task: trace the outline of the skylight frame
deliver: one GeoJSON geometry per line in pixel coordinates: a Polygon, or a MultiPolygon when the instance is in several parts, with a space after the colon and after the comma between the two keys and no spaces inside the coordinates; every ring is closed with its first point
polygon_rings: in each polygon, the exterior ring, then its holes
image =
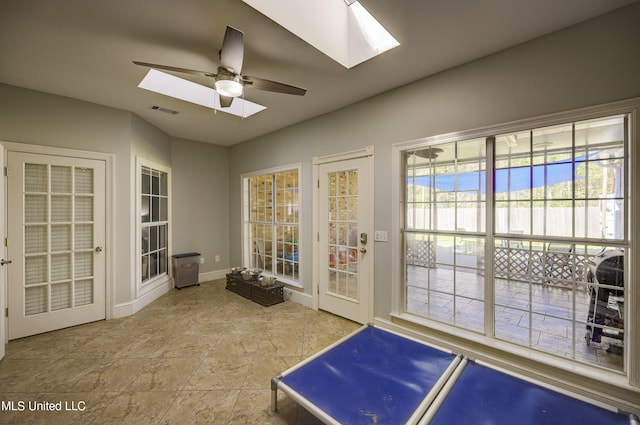
{"type": "Polygon", "coordinates": [[[266,109],[266,107],[246,100],[239,97],[235,97],[230,107],[221,107],[219,95],[215,89],[154,69],[150,69],[138,86],[140,88],[157,93],[206,107],[212,109],[244,118],[248,117],[266,109]]]}
{"type": "Polygon", "coordinates": [[[347,68],[351,68],[399,45],[398,41],[356,0],[271,0],[267,2],[260,0],[242,0],[247,4],[263,14],[337,62],[347,68]],[[379,44],[372,42],[380,39],[385,40],[379,44]]]}

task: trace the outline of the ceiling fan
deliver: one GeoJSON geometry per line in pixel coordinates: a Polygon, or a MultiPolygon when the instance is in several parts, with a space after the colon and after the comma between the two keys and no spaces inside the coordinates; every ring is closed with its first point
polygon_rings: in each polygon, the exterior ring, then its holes
{"type": "Polygon", "coordinates": [[[445,151],[441,148],[435,147],[427,147],[422,149],[414,151],[413,155],[426,159],[436,159],[439,155],[440,153],[445,151]]]}
{"type": "MultiPolygon", "coordinates": [[[[217,69],[217,73],[207,72],[137,61],[133,61],[134,64],[160,70],[164,70],[213,78],[214,82],[214,87],[220,98],[220,107],[225,108],[230,108],[234,98],[243,95],[245,87],[274,92],[302,96],[306,93],[305,89],[283,83],[245,75],[241,75],[244,52],[244,33],[227,25],[222,46],[219,53],[220,59],[220,65],[217,69]]],[[[187,97],[182,100],[191,101],[187,97]]]]}

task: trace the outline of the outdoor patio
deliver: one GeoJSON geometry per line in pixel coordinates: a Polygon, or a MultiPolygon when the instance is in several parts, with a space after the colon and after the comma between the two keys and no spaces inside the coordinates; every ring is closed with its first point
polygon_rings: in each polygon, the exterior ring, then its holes
{"type": "MultiPolygon", "coordinates": [[[[622,371],[624,366],[622,352],[622,331],[617,334],[604,333],[600,344],[586,339],[590,300],[588,284],[585,279],[569,285],[550,284],[542,278],[527,282],[522,280],[495,278],[495,338],[585,363],[622,371]]],[[[459,269],[454,274],[453,267],[441,264],[434,264],[430,267],[422,265],[407,265],[407,312],[420,316],[447,323],[482,333],[484,324],[484,277],[481,270],[459,269]]]]}

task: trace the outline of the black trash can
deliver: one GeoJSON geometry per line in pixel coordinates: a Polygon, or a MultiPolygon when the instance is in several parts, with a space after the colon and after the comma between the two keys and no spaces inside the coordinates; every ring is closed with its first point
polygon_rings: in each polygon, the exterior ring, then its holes
{"type": "Polygon", "coordinates": [[[180,289],[187,286],[198,285],[199,269],[200,253],[194,252],[179,254],[172,256],[174,285],[176,288],[180,289]]]}

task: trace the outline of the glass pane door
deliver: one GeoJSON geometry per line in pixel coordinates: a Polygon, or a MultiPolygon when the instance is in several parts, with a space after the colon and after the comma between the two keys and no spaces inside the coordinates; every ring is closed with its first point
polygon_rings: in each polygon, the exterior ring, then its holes
{"type": "Polygon", "coordinates": [[[327,199],[329,207],[329,213],[327,225],[329,230],[329,291],[334,294],[354,299],[358,299],[358,222],[357,218],[358,206],[358,170],[353,170],[331,173],[327,174],[329,191],[327,199]]]}
{"type": "Polygon", "coordinates": [[[7,196],[9,200],[7,222],[7,256],[13,261],[8,268],[8,296],[10,313],[9,320],[9,339],[17,338],[105,318],[105,256],[103,252],[105,237],[105,161],[27,153],[9,152],[8,159],[7,196]]]}
{"type": "Polygon", "coordinates": [[[318,302],[319,308],[360,323],[365,323],[371,319],[371,263],[373,247],[373,241],[368,241],[372,226],[371,183],[369,176],[370,158],[363,157],[322,164],[319,168],[319,190],[318,194],[319,206],[319,239],[319,270],[318,277],[319,295],[318,302]]]}
{"type": "Polygon", "coordinates": [[[93,196],[93,169],[27,163],[24,167],[24,180],[25,184],[24,199],[25,208],[24,223],[24,269],[25,275],[24,302],[24,315],[29,316],[93,303],[93,196]]]}

